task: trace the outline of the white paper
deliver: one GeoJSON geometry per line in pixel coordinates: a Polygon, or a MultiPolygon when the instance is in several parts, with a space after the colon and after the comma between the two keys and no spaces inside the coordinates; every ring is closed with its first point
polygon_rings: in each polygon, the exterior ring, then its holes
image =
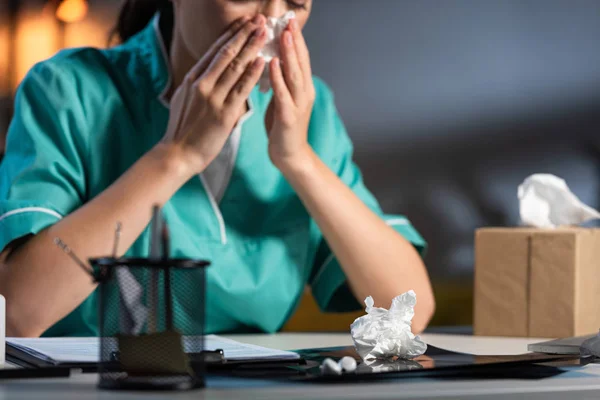
{"type": "Polygon", "coordinates": [[[411,330],[411,322],[414,315],[414,307],[416,303],[416,293],[411,290],[394,298],[389,310],[382,308],[374,307],[374,300],[369,296],[365,300],[367,315],[358,318],[351,324],[351,333],[357,352],[366,363],[373,359],[389,359],[395,357],[403,359],[411,359],[423,354],[428,347],[419,337],[414,335],[411,330]]]}
{"type": "Polygon", "coordinates": [[[600,218],[600,212],[582,203],[576,195],[572,193],[564,180],[551,174],[535,174],[528,177],[518,188],[518,195],[521,221],[525,225],[541,228],[554,228],[560,226],[569,226],[578,225],[587,221],[600,218]]]}
{"type": "Polygon", "coordinates": [[[205,338],[205,349],[210,350],[223,349],[227,359],[236,360],[267,359],[284,359],[291,360],[300,358],[299,354],[292,352],[267,348],[255,345],[243,343],[233,340],[215,335],[207,335],[205,338]]]}
{"type": "Polygon", "coordinates": [[[264,48],[259,52],[258,56],[263,58],[266,64],[262,75],[259,81],[259,87],[262,92],[267,92],[271,87],[269,71],[269,64],[272,59],[276,57],[280,57],[280,39],[283,32],[291,19],[295,18],[295,11],[289,11],[280,18],[271,17],[267,19],[266,28],[267,39],[264,48]]]}
{"type": "Polygon", "coordinates": [[[121,309],[119,325],[121,332],[128,334],[138,334],[142,331],[148,316],[148,308],[142,303],[143,289],[141,285],[128,267],[119,267],[116,272],[116,276],[119,289],[119,300],[121,309]]]}
{"type": "MultiPolygon", "coordinates": [[[[99,361],[99,339],[95,337],[88,337],[84,338],[8,338],[7,342],[17,346],[26,351],[34,351],[46,356],[50,359],[58,362],[79,363],[93,363],[99,361]]],[[[230,360],[275,359],[299,359],[299,354],[291,352],[278,350],[242,343],[215,335],[205,335],[205,350],[223,349],[226,358],[230,360]]],[[[184,338],[185,352],[197,352],[193,345],[199,342],[191,340],[189,341],[184,338]]]]}

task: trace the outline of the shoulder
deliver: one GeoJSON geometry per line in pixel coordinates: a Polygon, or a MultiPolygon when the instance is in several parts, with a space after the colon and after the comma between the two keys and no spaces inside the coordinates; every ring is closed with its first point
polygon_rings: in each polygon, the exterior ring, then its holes
{"type": "Polygon", "coordinates": [[[106,61],[101,50],[92,48],[80,48],[61,51],[54,56],[33,66],[23,81],[22,86],[37,84],[41,84],[49,86],[73,84],[80,83],[85,80],[85,84],[101,84],[103,79],[106,75],[106,61]]]}
{"type": "Polygon", "coordinates": [[[91,107],[96,108],[103,104],[113,87],[110,68],[101,50],[90,48],[62,50],[54,56],[33,66],[29,71],[19,86],[15,100],[15,107],[30,105],[49,110],[75,111],[79,115],[83,115],[82,111],[91,107]]]}
{"type": "Polygon", "coordinates": [[[72,49],[60,52],[54,56],[33,66],[22,81],[16,93],[14,116],[7,137],[7,149],[21,143],[45,142],[49,139],[56,145],[66,146],[66,143],[76,142],[81,149],[87,148],[87,138],[89,130],[88,111],[99,106],[102,96],[99,88],[106,86],[108,81],[102,65],[102,54],[98,49],[85,49],[72,49]]]}
{"type": "Polygon", "coordinates": [[[352,151],[352,144],[340,115],[336,106],[334,94],[331,88],[319,77],[313,76],[313,82],[315,89],[315,98],[309,126],[308,136],[308,140],[313,148],[325,162],[333,168],[339,160],[339,156],[352,151]]]}
{"type": "Polygon", "coordinates": [[[99,127],[103,119],[107,121],[106,114],[120,107],[123,90],[118,82],[127,80],[123,72],[119,73],[114,61],[114,50],[104,50],[93,48],[78,48],[60,51],[52,57],[33,66],[20,84],[15,99],[15,125],[12,130],[12,135],[23,138],[26,133],[31,136],[38,135],[53,136],[53,140],[76,140],[86,142],[94,130],[99,127]]]}
{"type": "Polygon", "coordinates": [[[333,92],[329,86],[319,77],[313,76],[313,82],[315,90],[315,98],[311,118],[310,130],[309,135],[316,135],[315,139],[319,138],[323,138],[327,136],[339,136],[339,134],[345,134],[345,130],[336,106],[333,92]]]}
{"type": "Polygon", "coordinates": [[[63,50],[52,57],[33,66],[24,79],[20,86],[19,90],[25,90],[29,88],[44,89],[48,91],[47,95],[60,96],[64,97],[65,105],[78,100],[90,100],[97,96],[99,101],[104,102],[111,90],[116,90],[118,86],[132,83],[131,75],[143,75],[139,72],[142,70],[139,54],[131,49],[123,46],[119,46],[108,49],[102,49],[87,47],[63,50]]]}
{"type": "Polygon", "coordinates": [[[335,108],[335,104],[334,95],[332,89],[328,86],[326,82],[319,77],[313,75],[313,83],[315,90],[315,100],[314,104],[316,109],[328,108],[332,107],[335,108]]]}
{"type": "Polygon", "coordinates": [[[315,98],[311,118],[311,123],[310,130],[319,130],[321,135],[326,132],[332,132],[337,129],[335,125],[341,122],[335,103],[334,95],[330,87],[319,77],[313,76],[313,83],[315,90],[315,98]]]}

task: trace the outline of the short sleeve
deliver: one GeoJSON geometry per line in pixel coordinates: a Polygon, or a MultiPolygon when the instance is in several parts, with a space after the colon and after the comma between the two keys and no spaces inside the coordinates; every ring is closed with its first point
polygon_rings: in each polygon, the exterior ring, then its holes
{"type": "Polygon", "coordinates": [[[86,191],[84,168],[82,160],[85,146],[79,136],[73,134],[81,129],[82,117],[73,99],[77,98],[76,90],[57,66],[42,63],[35,66],[29,73],[20,86],[15,99],[15,113],[7,134],[5,156],[0,165],[0,251],[15,239],[31,234],[35,234],[57,221],[77,208],[83,203],[86,191]]]}
{"type": "MultiPolygon", "coordinates": [[[[325,92],[319,105],[319,114],[327,113],[324,117],[320,116],[319,126],[312,129],[331,129],[332,141],[328,146],[334,156],[329,159],[329,165],[345,184],[373,211],[414,246],[419,253],[423,256],[426,249],[426,242],[405,216],[384,214],[375,198],[365,185],[360,170],[353,160],[353,146],[334,104],[333,97],[327,88],[322,88],[316,92],[325,92]]],[[[325,240],[321,237],[315,256],[310,282],[313,295],[319,306],[323,311],[338,312],[354,311],[362,308],[352,294],[347,284],[345,275],[333,253],[325,240]]],[[[324,85],[321,83],[315,87],[324,85]]]]}

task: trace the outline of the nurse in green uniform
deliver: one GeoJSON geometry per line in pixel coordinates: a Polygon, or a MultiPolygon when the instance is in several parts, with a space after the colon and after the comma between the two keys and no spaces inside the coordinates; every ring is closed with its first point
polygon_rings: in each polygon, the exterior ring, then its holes
{"type": "MultiPolygon", "coordinates": [[[[322,81],[312,76],[309,54],[301,32],[315,0],[131,0],[125,4],[116,28],[122,44],[107,50],[86,48],[63,51],[33,68],[19,87],[0,172],[0,291],[7,301],[7,336],[97,335],[96,289],[86,274],[53,244],[53,237],[61,237],[82,259],[110,254],[115,223],[122,221],[121,256],[147,256],[149,234],[147,229],[153,204],[162,204],[170,229],[174,256],[210,259],[213,265],[207,270],[206,328],[207,332],[278,331],[293,312],[306,284],[323,310],[342,311],[358,309],[366,296],[373,295],[376,305],[388,307],[392,298],[412,288],[418,294],[413,327],[415,333],[424,329],[433,313],[434,301],[428,276],[420,256],[426,244],[404,216],[384,215],[352,160],[352,145],[335,107],[332,93],[322,81]],[[266,64],[256,56],[265,43],[265,17],[280,17],[291,9],[297,14],[281,38],[281,57],[266,64]],[[273,90],[262,94],[256,84],[267,66],[273,90]]],[[[175,304],[191,322],[196,311],[185,306],[197,287],[192,280],[176,295],[175,304]]]]}

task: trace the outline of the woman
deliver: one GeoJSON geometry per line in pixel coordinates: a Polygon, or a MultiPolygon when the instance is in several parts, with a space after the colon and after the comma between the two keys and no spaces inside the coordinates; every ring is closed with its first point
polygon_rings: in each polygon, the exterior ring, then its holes
{"type": "MultiPolygon", "coordinates": [[[[0,264],[0,291],[7,299],[7,335],[15,336],[64,335],[97,335],[95,287],[88,276],[52,243],[58,236],[82,258],[109,255],[116,221],[123,222],[120,255],[147,256],[148,225],[153,204],[160,204],[171,229],[172,251],[175,256],[211,259],[213,265],[207,269],[206,331],[211,332],[259,330],[271,332],[279,329],[294,310],[307,282],[322,309],[337,311],[360,308],[359,301],[372,294],[377,305],[387,307],[394,296],[414,288],[418,297],[413,326],[415,333],[424,329],[434,310],[434,301],[426,270],[419,255],[426,244],[404,217],[384,216],[352,161],[352,146],[334,106],[332,94],[320,80],[312,77],[309,56],[301,31],[310,14],[312,0],[128,0],[116,26],[123,44],[107,50],[85,48],[65,51],[33,68],[20,87],[0,174],[0,264]],[[255,87],[266,65],[256,56],[265,43],[265,17],[279,17],[291,10],[297,12],[281,39],[281,60],[275,58],[269,65],[273,93],[261,93],[255,87]]],[[[194,282],[186,282],[188,291],[179,293],[174,301],[192,322],[195,312],[186,308],[186,297],[194,296],[194,282]]]]}

